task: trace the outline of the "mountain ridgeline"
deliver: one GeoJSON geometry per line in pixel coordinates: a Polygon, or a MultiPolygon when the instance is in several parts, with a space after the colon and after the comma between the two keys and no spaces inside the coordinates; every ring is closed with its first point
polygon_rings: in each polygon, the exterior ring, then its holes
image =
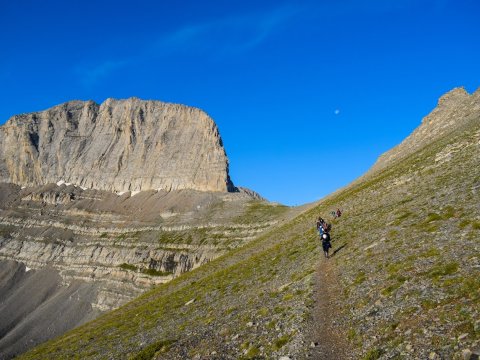
{"type": "MultiPolygon", "coordinates": [[[[10,184],[3,184],[1,213],[0,256],[9,260],[0,270],[16,274],[7,293],[18,299],[16,287],[31,283],[28,276],[39,276],[53,286],[56,278],[67,279],[71,287],[57,289],[62,299],[78,289],[94,310],[102,310],[102,304],[115,310],[101,314],[85,312],[80,326],[21,355],[21,359],[79,358],[106,359],[330,359],[335,352],[346,359],[475,359],[480,346],[480,207],[480,90],[470,95],[460,88],[447,93],[416,130],[398,146],[381,156],[371,170],[348,186],[313,204],[299,208],[287,208],[256,199],[247,193],[224,193],[183,190],[179,192],[146,191],[133,196],[63,185],[25,188],[10,184]],[[324,259],[314,223],[319,215],[332,223],[332,258],[324,259]],[[201,253],[204,261],[165,279],[146,291],[153,284],[149,269],[164,275],[163,270],[180,268],[182,256],[192,262],[201,253]],[[104,294],[124,294],[124,301],[118,303],[97,301],[113,297],[104,294]],[[326,328],[341,336],[344,341],[338,342],[318,330],[326,328]],[[45,256],[41,262],[27,253],[30,247],[45,256]],[[344,212],[340,218],[329,218],[330,211],[339,208],[344,212]],[[24,265],[18,263],[36,268],[26,273],[24,265]],[[344,347],[337,352],[329,351],[335,347],[344,347]],[[319,286],[324,281],[330,286],[319,286]]],[[[26,350],[17,343],[33,333],[14,328],[0,340],[0,347],[8,356],[26,350]]],[[[46,311],[32,313],[42,319],[46,311]]],[[[30,329],[41,328],[37,320],[30,329]]],[[[71,308],[82,308],[77,301],[71,308]]]]}

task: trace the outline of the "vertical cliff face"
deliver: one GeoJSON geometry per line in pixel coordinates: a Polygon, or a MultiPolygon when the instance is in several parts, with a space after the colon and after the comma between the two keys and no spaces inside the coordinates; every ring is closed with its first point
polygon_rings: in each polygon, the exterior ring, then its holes
{"type": "Polygon", "coordinates": [[[21,185],[30,186],[62,181],[84,187],[112,191],[174,190],[189,189],[204,191],[229,191],[233,189],[228,172],[228,160],[217,127],[211,118],[201,110],[180,105],[131,98],[126,100],[107,99],[101,106],[92,101],[71,101],[44,111],[14,116],[0,128],[0,182],[10,182],[21,185]]]}

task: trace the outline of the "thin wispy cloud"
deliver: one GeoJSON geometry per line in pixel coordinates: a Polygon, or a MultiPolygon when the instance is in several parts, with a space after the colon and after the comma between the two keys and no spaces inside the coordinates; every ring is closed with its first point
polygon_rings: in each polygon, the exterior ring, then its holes
{"type": "Polygon", "coordinates": [[[76,71],[83,85],[87,87],[90,87],[116,71],[127,66],[131,63],[131,59],[118,59],[116,60],[105,60],[93,65],[84,65],[76,67],[76,71]]]}
{"type": "Polygon", "coordinates": [[[343,2],[338,2],[326,3],[320,8],[323,15],[330,15],[337,16],[343,13],[354,13],[359,15],[366,14],[381,14],[390,13],[415,7],[422,5],[427,5],[433,11],[444,9],[448,4],[450,0],[399,0],[395,1],[375,0],[363,1],[365,0],[347,0],[343,2]]]}
{"type": "Polygon", "coordinates": [[[300,11],[300,9],[292,6],[286,6],[266,12],[229,17],[196,24],[187,25],[159,38],[152,47],[151,50],[160,54],[170,54],[176,52],[184,52],[191,53],[205,51],[213,51],[215,55],[244,52],[254,48],[262,43],[279,28],[300,11]]]}
{"type": "Polygon", "coordinates": [[[240,15],[207,21],[194,24],[188,24],[173,30],[169,33],[161,35],[155,40],[145,44],[133,57],[102,59],[87,65],[83,64],[76,67],[76,72],[85,87],[91,87],[123,68],[139,64],[154,58],[161,58],[167,56],[175,56],[179,54],[186,54],[190,56],[207,56],[211,59],[216,59],[249,51],[259,46],[299,12],[301,8],[289,6],[285,6],[265,12],[240,15]]]}

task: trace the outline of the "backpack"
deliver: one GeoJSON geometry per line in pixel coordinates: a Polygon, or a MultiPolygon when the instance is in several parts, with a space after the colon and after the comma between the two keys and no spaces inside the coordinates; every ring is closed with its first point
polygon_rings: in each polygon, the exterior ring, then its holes
{"type": "Polygon", "coordinates": [[[318,231],[321,238],[324,233],[324,231],[323,226],[319,226],[318,229],[318,231]]]}

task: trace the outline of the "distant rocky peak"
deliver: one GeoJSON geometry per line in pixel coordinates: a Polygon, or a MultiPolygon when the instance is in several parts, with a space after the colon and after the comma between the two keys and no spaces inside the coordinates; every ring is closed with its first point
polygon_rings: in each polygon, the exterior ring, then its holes
{"type": "Polygon", "coordinates": [[[110,98],[99,105],[92,101],[69,101],[44,111],[14,116],[4,126],[0,126],[0,182],[9,182],[25,186],[33,186],[62,181],[87,188],[121,192],[129,191],[190,189],[204,191],[231,191],[235,189],[229,177],[227,156],[216,124],[206,113],[193,107],[150,100],[146,101],[136,98],[118,100],[110,98]]]}
{"type": "Polygon", "coordinates": [[[457,87],[448,92],[439,98],[437,107],[443,107],[454,106],[463,101],[469,98],[470,94],[466,91],[464,87],[457,87]]]}
{"type": "Polygon", "coordinates": [[[385,153],[381,155],[372,169],[372,171],[376,171],[385,167],[393,162],[405,157],[414,152],[456,129],[466,123],[472,121],[480,121],[480,89],[471,95],[462,87],[457,87],[440,97],[437,107],[429,114],[422,119],[421,125],[414,130],[412,134],[402,141],[402,143],[385,153]]]}

